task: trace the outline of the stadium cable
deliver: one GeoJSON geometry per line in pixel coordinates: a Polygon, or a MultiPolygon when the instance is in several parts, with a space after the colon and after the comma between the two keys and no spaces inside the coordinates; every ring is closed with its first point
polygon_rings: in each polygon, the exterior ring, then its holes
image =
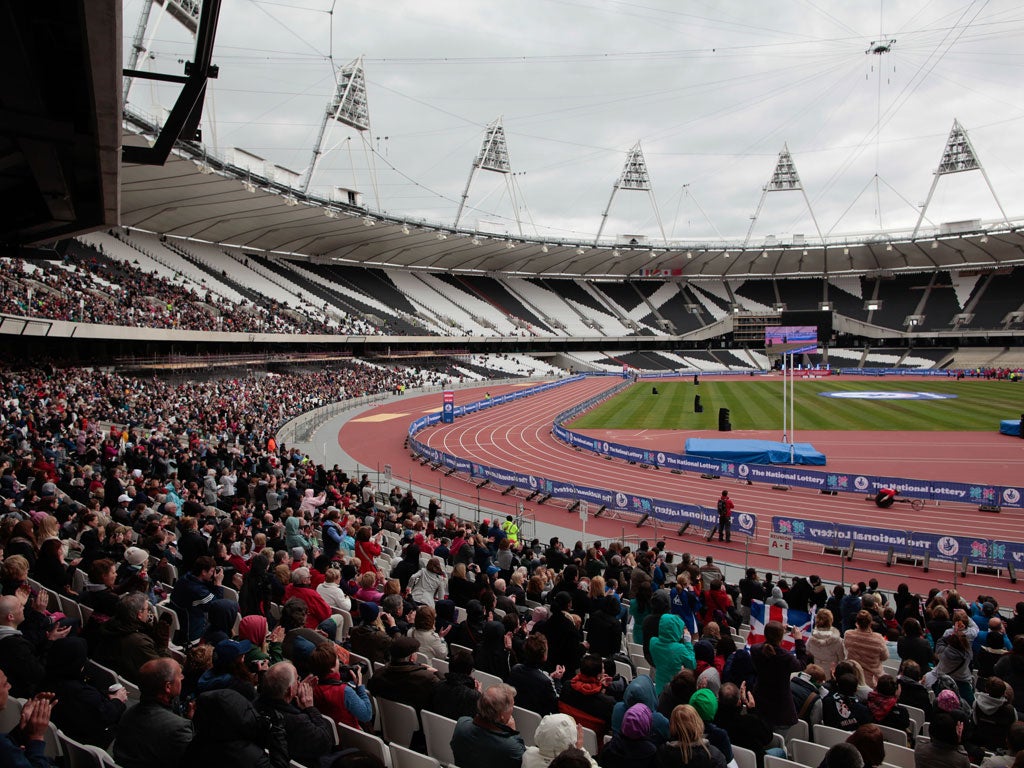
{"type": "Polygon", "coordinates": [[[965,25],[961,23],[977,0],[971,0],[970,4],[962,13],[955,24],[947,28],[945,34],[893,101],[886,109],[882,119],[875,128],[869,130],[841,164],[831,175],[819,191],[812,199],[812,203],[819,203],[862,153],[869,147],[874,131],[880,131],[893,119],[952,47],[988,4],[989,0],[982,0],[982,5],[965,25]],[[950,35],[957,31],[956,35],[947,45],[950,35]],[[940,52],[944,45],[946,50],[940,52]]]}

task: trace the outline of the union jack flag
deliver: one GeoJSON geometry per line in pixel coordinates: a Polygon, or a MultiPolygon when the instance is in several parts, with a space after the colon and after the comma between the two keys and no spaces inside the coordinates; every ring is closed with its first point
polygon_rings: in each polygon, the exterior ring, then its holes
{"type": "MultiPolygon", "coordinates": [[[[774,606],[766,606],[764,602],[755,600],[751,602],[750,623],[751,629],[747,639],[748,647],[764,642],[764,627],[770,621],[777,621],[786,626],[792,625],[800,628],[805,640],[809,639],[813,626],[813,616],[808,612],[774,606]]],[[[784,635],[781,645],[785,650],[793,650],[796,642],[788,632],[784,635]]]]}

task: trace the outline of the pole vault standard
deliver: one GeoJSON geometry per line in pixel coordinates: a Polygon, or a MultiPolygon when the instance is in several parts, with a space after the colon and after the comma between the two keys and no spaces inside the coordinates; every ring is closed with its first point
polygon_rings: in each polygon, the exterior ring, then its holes
{"type": "Polygon", "coordinates": [[[794,412],[795,390],[795,352],[791,352],[789,369],[790,371],[790,394],[789,398],[790,414],[789,422],[790,432],[790,463],[793,464],[795,460],[795,416],[794,412]]]}
{"type": "Polygon", "coordinates": [[[782,382],[783,386],[782,409],[782,442],[788,442],[787,424],[788,408],[788,398],[787,373],[788,373],[785,353],[783,352],[781,356],[782,370],[783,375],[782,382]]]}

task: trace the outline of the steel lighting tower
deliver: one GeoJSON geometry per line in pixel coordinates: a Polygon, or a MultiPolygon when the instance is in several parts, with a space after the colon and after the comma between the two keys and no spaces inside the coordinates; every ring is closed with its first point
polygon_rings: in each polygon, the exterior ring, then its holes
{"type": "MultiPolygon", "coordinates": [[[[302,186],[302,192],[307,193],[319,163],[323,156],[335,147],[324,148],[333,123],[338,123],[356,129],[370,158],[374,157],[369,142],[370,121],[363,60],[361,56],[339,69],[337,77],[337,86],[332,100],[325,110],[313,152],[312,158],[302,186]]],[[[375,173],[371,162],[371,181],[379,209],[380,205],[375,173]]]]}
{"type": "MultiPolygon", "coordinates": [[[[158,3],[170,16],[181,24],[195,37],[199,24],[202,7],[202,0],[145,0],[140,15],[131,46],[127,70],[135,70],[141,60],[148,50],[163,18],[163,13],[157,18],[147,42],[146,35],[154,2],[158,3]]],[[[130,90],[134,79],[132,76],[124,76],[122,104],[127,104],[130,90]]]]}
{"type": "Polygon", "coordinates": [[[933,181],[926,200],[912,234],[911,239],[916,236],[937,186],[939,179],[944,175],[975,170],[980,171],[1007,225],[1009,221],[983,166],[974,149],[965,130],[961,126],[958,120],[954,118],[954,122],[937,169],[934,174],[933,181]]]}
{"type": "Polygon", "coordinates": [[[810,214],[819,237],[824,243],[824,239],[810,203],[802,184],[794,162],[788,149],[788,145],[785,145],[779,154],[776,166],[770,180],[763,188],[760,200],[743,243],[744,247],[748,244],[768,193],[773,192],[800,191],[810,214]]]}
{"type": "Polygon", "coordinates": [[[653,210],[657,219],[662,238],[666,245],[668,241],[665,232],[657,206],[640,142],[629,150],[622,172],[614,184],[610,199],[603,213],[600,225],[594,243],[598,244],[606,223],[607,217],[616,194],[621,189],[627,190],[648,191],[653,210]]]}
{"type": "Polygon", "coordinates": [[[491,171],[503,175],[513,207],[519,234],[523,234],[511,168],[501,115],[487,126],[480,151],[474,160],[454,221],[453,227],[458,227],[469,193],[473,179],[479,170],[491,171]]]}

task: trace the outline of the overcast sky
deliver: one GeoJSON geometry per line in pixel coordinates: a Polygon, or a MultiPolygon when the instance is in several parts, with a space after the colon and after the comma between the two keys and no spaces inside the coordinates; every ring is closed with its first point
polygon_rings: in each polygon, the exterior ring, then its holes
{"type": "MultiPolygon", "coordinates": [[[[526,236],[593,239],[628,152],[639,141],[646,159],[658,212],[646,192],[620,191],[612,205],[603,236],[638,234],[660,241],[659,218],[669,239],[743,239],[784,143],[789,147],[822,233],[861,233],[914,225],[955,117],[963,124],[1008,216],[1024,216],[1024,4],[1007,0],[879,3],[815,0],[642,0],[630,3],[613,0],[223,0],[214,58],[221,72],[207,100],[205,142],[222,152],[237,146],[298,172],[308,167],[320,120],[334,89],[334,68],[364,56],[372,131],[363,135],[335,123],[328,144],[341,146],[322,163],[313,183],[316,191],[355,186],[371,209],[451,225],[487,124],[502,116],[514,178],[481,171],[472,184],[462,226],[515,233],[517,212],[526,236]],[[864,54],[872,43],[892,41],[889,53],[864,54]]],[[[1001,217],[979,172],[943,176],[927,213],[931,223],[1001,217]]],[[[816,231],[800,192],[769,193],[753,232],[753,241],[816,231]]],[[[153,11],[149,68],[180,74],[179,59],[191,57],[191,40],[175,22],[153,11]]],[[[133,87],[129,107],[154,115],[173,104],[175,88],[140,82],[133,87]]],[[[138,22],[141,0],[125,0],[124,25],[126,52],[138,22]]]]}

